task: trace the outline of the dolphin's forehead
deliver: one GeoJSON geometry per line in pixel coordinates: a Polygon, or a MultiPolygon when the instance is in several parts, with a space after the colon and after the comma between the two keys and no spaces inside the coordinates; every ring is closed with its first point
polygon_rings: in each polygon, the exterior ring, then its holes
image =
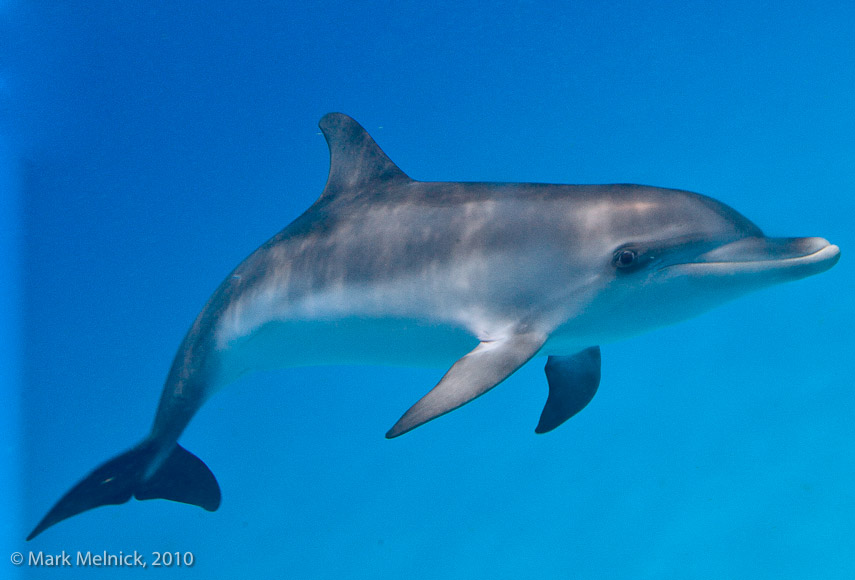
{"type": "Polygon", "coordinates": [[[608,186],[597,186],[590,191],[582,190],[583,210],[577,210],[584,218],[589,229],[604,237],[630,238],[638,236],[648,239],[664,239],[688,236],[700,239],[719,239],[724,240],[763,235],[761,230],[749,220],[725,204],[703,195],[685,191],[634,185],[612,185],[608,186]]]}

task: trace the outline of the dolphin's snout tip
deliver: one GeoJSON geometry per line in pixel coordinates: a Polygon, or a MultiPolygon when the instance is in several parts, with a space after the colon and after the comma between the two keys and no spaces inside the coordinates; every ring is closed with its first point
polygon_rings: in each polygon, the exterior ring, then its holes
{"type": "Polygon", "coordinates": [[[839,247],[836,245],[828,243],[830,244],[822,251],[826,251],[828,254],[828,259],[834,261],[830,265],[832,266],[839,261],[841,252],[839,247]]]}
{"type": "Polygon", "coordinates": [[[788,245],[793,253],[802,257],[807,257],[821,254],[824,256],[839,253],[839,248],[835,245],[831,244],[828,240],[822,237],[803,237],[801,238],[780,238],[781,241],[788,245]]]}
{"type": "Polygon", "coordinates": [[[814,275],[828,270],[834,266],[839,261],[841,252],[838,246],[821,237],[815,237],[813,238],[804,238],[802,241],[804,249],[804,256],[798,260],[800,261],[806,269],[806,275],[814,275]]]}
{"type": "Polygon", "coordinates": [[[835,262],[839,259],[840,253],[840,248],[836,245],[830,243],[827,239],[819,237],[815,237],[813,238],[805,238],[805,241],[810,245],[812,250],[812,251],[808,253],[824,260],[834,260],[835,262]]]}

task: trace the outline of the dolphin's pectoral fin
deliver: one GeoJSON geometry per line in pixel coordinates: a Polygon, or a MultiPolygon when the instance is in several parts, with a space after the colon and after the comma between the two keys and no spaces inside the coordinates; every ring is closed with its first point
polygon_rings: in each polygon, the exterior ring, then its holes
{"type": "Polygon", "coordinates": [[[598,389],[601,373],[601,356],[599,347],[595,345],[571,356],[549,356],[545,369],[549,387],[548,398],[535,431],[537,433],[545,433],[554,429],[579,412],[590,402],[598,389]]]}
{"type": "Polygon", "coordinates": [[[157,471],[147,481],[143,478],[149,466],[156,458],[159,448],[155,441],[147,440],[141,444],[101,465],[66,493],[43,518],[26,539],[31,540],[48,528],[65,519],[100,506],[124,504],[134,495],[137,499],[162,498],[197,505],[209,511],[217,510],[220,502],[220,490],[214,476],[202,461],[177,444],[174,449],[157,471]]]}
{"type": "Polygon", "coordinates": [[[508,377],[537,353],[545,342],[546,336],[536,333],[514,334],[504,340],[481,342],[476,348],[456,362],[433,389],[408,410],[386,434],[386,438],[394,438],[459,407],[483,394],[508,377]]]}

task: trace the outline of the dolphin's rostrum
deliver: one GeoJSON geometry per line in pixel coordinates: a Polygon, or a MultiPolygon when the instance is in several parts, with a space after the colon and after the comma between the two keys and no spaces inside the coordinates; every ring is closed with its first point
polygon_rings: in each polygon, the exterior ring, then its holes
{"type": "Polygon", "coordinates": [[[758,227],[731,208],[710,198],[690,192],[633,185],[557,185],[514,183],[424,182],[411,179],[382,152],[366,131],[347,115],[332,113],[319,122],[332,156],[328,181],[320,198],[301,216],[248,257],[220,284],[187,333],[171,366],[150,434],[138,446],[97,468],[61,498],[29,535],[31,539],[59,521],[95,507],[138,499],[163,498],[217,510],[221,493],[213,475],[204,463],[176,442],[200,406],[217,390],[249,371],[266,368],[336,363],[453,364],[438,384],[402,416],[386,435],[393,438],[463,405],[494,387],[537,354],[547,355],[548,398],[536,432],[550,431],[581,410],[593,398],[600,381],[600,345],[687,318],[753,290],[823,272],[837,263],[840,249],[821,238],[766,238],[758,227]]]}

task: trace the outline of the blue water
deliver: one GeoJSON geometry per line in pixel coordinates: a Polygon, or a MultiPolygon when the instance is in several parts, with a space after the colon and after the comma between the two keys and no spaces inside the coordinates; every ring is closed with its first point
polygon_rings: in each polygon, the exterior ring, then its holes
{"type": "Polygon", "coordinates": [[[855,578],[855,391],[852,387],[855,214],[855,9],[851,3],[676,2],[627,3],[581,2],[558,10],[549,3],[434,2],[430,3],[32,2],[0,1],[0,142],[3,209],[3,316],[4,386],[2,462],[13,470],[4,497],[0,578],[92,578],[93,570],[77,567],[60,571],[9,563],[13,551],[142,553],[151,564],[154,550],[194,554],[194,567],[102,571],[102,577],[250,578],[573,579],[855,578]],[[843,249],[841,263],[823,275],[760,292],[682,324],[604,348],[600,393],[586,410],[550,435],[532,433],[547,392],[539,358],[488,395],[396,441],[382,436],[406,408],[435,384],[445,369],[310,368],[259,375],[224,390],[200,412],[181,441],[213,469],[224,493],[222,508],[214,513],[162,500],[97,509],[59,524],[28,544],[22,539],[55,501],[94,466],[137,442],[148,430],[174,350],[207,297],[233,266],[312,203],[325,183],[329,156],[316,120],[334,109],[355,116],[404,170],[417,179],[571,182],[634,182],[700,191],[731,204],[773,236],[824,236],[843,249]]]}

